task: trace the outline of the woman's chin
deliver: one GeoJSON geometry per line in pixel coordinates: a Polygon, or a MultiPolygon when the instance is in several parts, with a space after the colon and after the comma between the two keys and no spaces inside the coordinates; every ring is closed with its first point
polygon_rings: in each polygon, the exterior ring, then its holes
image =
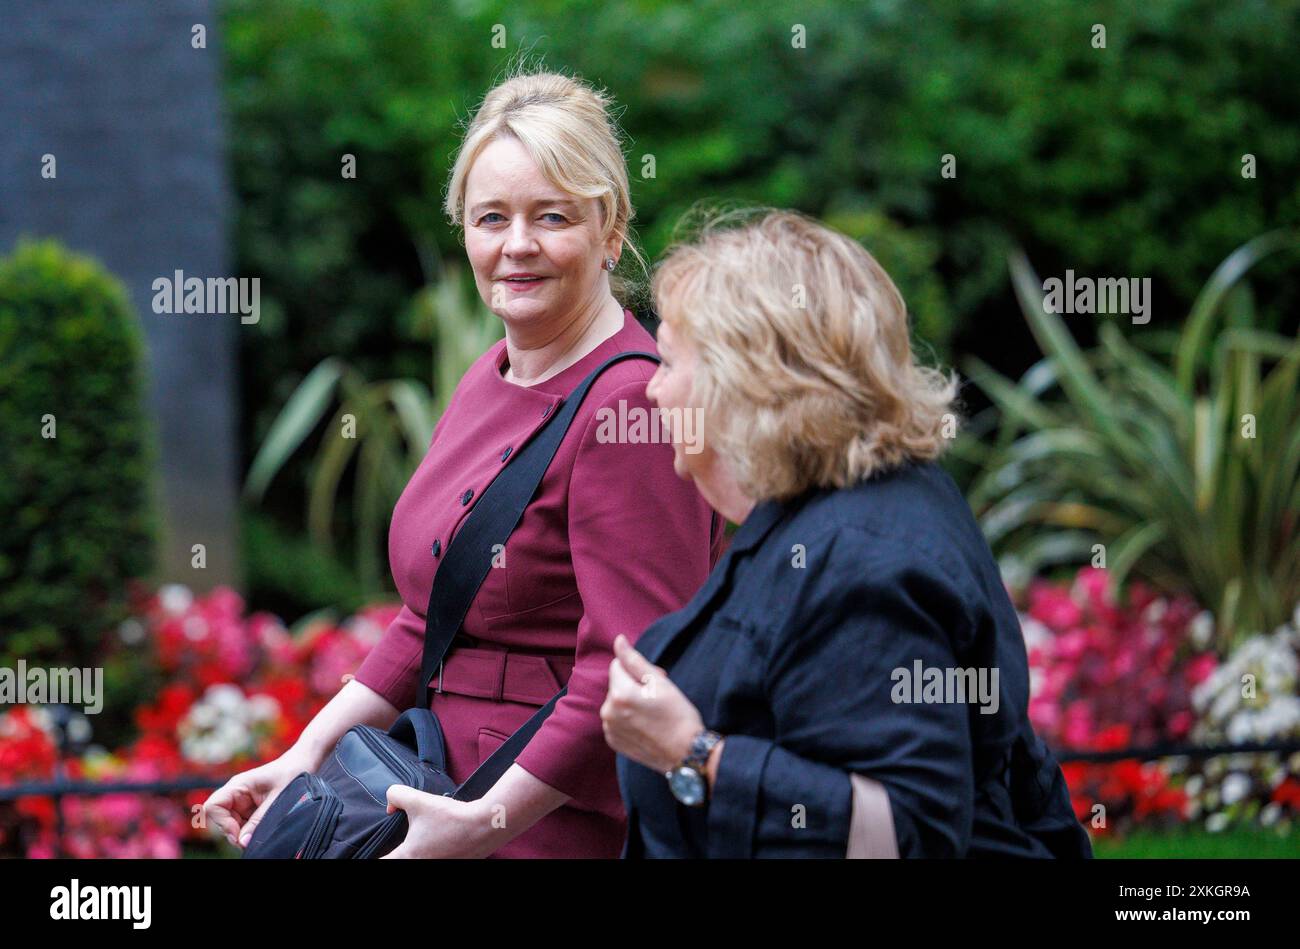
{"type": "Polygon", "coordinates": [[[692,471],[688,461],[679,445],[674,445],[674,453],[673,466],[675,474],[682,480],[689,481],[695,481],[695,476],[692,471]]]}
{"type": "Polygon", "coordinates": [[[501,307],[493,310],[504,321],[512,325],[521,327],[540,322],[544,322],[553,315],[554,306],[552,302],[544,299],[507,299],[501,307]]]}

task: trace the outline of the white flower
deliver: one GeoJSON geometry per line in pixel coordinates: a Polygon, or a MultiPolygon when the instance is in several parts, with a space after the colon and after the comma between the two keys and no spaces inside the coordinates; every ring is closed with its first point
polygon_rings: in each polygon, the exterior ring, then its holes
{"type": "Polygon", "coordinates": [[[1252,783],[1248,776],[1239,772],[1235,772],[1228,775],[1224,780],[1221,786],[1221,793],[1223,804],[1229,806],[1244,798],[1251,791],[1252,783]]]}
{"type": "Polygon", "coordinates": [[[250,717],[253,721],[264,721],[276,719],[280,713],[280,705],[274,697],[263,694],[253,695],[248,702],[248,709],[250,717]]]}
{"type": "Polygon", "coordinates": [[[1218,833],[1224,830],[1228,826],[1229,818],[1227,814],[1219,812],[1211,815],[1206,821],[1206,830],[1212,833],[1218,833]]]}
{"type": "Polygon", "coordinates": [[[215,706],[207,702],[196,702],[191,708],[186,720],[188,725],[195,729],[204,730],[209,729],[216,725],[220,717],[220,713],[215,706]]]}
{"type": "Polygon", "coordinates": [[[119,639],[126,645],[134,645],[142,641],[146,636],[146,629],[139,621],[133,618],[128,618],[119,625],[118,632],[119,639]]]}
{"type": "Polygon", "coordinates": [[[1213,615],[1208,611],[1204,610],[1194,618],[1189,626],[1190,637],[1193,645],[1200,649],[1208,647],[1213,638],[1214,628],[1213,615]]]}
{"type": "Polygon", "coordinates": [[[227,683],[210,685],[203,698],[222,711],[230,713],[240,713],[246,701],[243,691],[237,686],[227,683]]]}
{"type": "Polygon", "coordinates": [[[38,728],[47,734],[52,735],[54,730],[54,726],[52,714],[47,706],[31,706],[29,716],[32,723],[38,728]]]}
{"type": "Polygon", "coordinates": [[[188,588],[180,584],[168,584],[161,587],[158,592],[159,601],[164,610],[172,614],[180,614],[189,609],[193,601],[193,595],[188,588]]]}
{"type": "Polygon", "coordinates": [[[1037,648],[1044,648],[1050,645],[1053,639],[1053,635],[1046,625],[1029,616],[1022,614],[1020,618],[1022,632],[1027,651],[1037,648]]]}
{"type": "Polygon", "coordinates": [[[1282,809],[1280,804],[1276,802],[1272,802],[1264,807],[1261,811],[1259,817],[1260,823],[1266,827],[1274,825],[1281,816],[1282,809]]]}
{"type": "Polygon", "coordinates": [[[69,741],[79,744],[89,740],[93,731],[89,720],[83,714],[75,714],[69,721],[67,727],[67,734],[69,741]]]}

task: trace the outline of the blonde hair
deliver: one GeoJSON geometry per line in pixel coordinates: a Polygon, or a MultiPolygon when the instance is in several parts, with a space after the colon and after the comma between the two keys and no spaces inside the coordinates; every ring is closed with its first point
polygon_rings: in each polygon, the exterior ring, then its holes
{"type": "MultiPolygon", "coordinates": [[[[619,233],[622,244],[645,275],[647,263],[633,241],[630,228],[634,213],[620,131],[614,117],[612,97],[577,78],[551,72],[520,72],[491,88],[469,123],[451,172],[444,206],[453,226],[463,227],[465,189],[469,170],[484,148],[496,138],[511,137],[519,142],[551,183],[570,195],[598,200],[602,219],[601,240],[619,233]]],[[[638,294],[638,282],[623,275],[611,275],[611,288],[624,304],[638,294]]]]}
{"type": "Polygon", "coordinates": [[[789,498],[813,487],[843,487],[908,461],[936,459],[946,446],[945,421],[955,427],[956,378],[917,364],[912,355],[905,304],[890,277],[861,245],[802,214],[767,210],[713,216],[690,243],[675,245],[654,276],[653,291],[659,314],[698,350],[692,397],[704,410],[709,441],[728,463],[742,490],[754,499],[789,498]]]}

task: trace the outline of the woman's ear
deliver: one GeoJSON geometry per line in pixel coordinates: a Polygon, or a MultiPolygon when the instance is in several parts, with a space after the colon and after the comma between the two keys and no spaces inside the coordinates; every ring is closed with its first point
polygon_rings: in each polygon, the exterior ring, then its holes
{"type": "Polygon", "coordinates": [[[613,257],[616,262],[620,261],[624,242],[624,234],[614,231],[605,241],[603,247],[604,252],[602,260],[606,257],[613,257]]]}

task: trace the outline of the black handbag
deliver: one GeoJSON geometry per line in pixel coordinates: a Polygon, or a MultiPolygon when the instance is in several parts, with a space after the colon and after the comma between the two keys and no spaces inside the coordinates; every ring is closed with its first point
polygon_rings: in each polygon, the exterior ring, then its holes
{"type": "Polygon", "coordinates": [[[494,545],[504,544],[522,517],[591,385],[606,368],[627,358],[644,358],[659,362],[658,356],[643,352],[624,352],[610,358],[588,375],[505,469],[492,481],[455,536],[435,576],[427,610],[422,666],[417,695],[424,702],[402,713],[387,731],[367,725],[354,725],[341,738],[317,772],[303,772],[288,783],[263,816],[244,851],[244,859],[363,859],[383,857],[404,840],[408,823],[404,811],[387,814],[387,788],[395,783],[464,801],[479,799],[509,768],[567,690],[562,689],[540,708],[458,787],[446,773],[445,741],[439,722],[430,709],[433,691],[431,682],[460,629],[468,609],[492,566],[494,545]]]}

